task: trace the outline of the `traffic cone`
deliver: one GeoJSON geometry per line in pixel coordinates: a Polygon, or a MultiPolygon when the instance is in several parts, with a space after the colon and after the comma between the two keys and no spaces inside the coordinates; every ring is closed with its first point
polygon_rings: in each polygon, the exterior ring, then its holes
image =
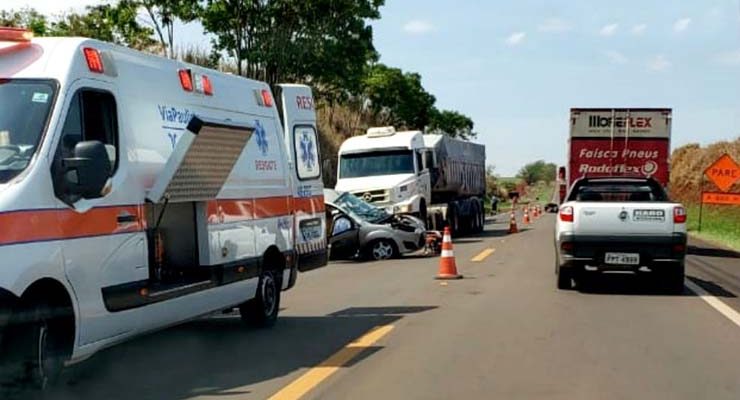
{"type": "Polygon", "coordinates": [[[444,231],[441,254],[439,269],[439,271],[435,279],[441,279],[445,280],[454,279],[460,279],[464,276],[458,274],[453,250],[453,246],[451,238],[451,233],[449,227],[445,227],[444,231]]]}
{"type": "Polygon", "coordinates": [[[528,207],[525,207],[524,209],[523,224],[526,225],[530,224],[531,221],[530,220],[528,209],[528,207]]]}
{"type": "Polygon", "coordinates": [[[532,208],[533,218],[534,219],[540,218],[539,217],[538,206],[536,205],[532,208]]]}
{"type": "Polygon", "coordinates": [[[513,234],[518,233],[518,229],[516,221],[515,212],[513,209],[511,212],[510,220],[510,224],[508,232],[509,234],[513,234]]]}

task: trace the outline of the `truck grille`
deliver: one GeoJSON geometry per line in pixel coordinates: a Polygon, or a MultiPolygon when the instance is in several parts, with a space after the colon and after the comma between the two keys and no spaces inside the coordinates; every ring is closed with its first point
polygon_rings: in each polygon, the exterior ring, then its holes
{"type": "Polygon", "coordinates": [[[355,196],[369,203],[385,203],[389,202],[390,198],[388,190],[371,190],[369,191],[362,191],[352,192],[355,196]]]}

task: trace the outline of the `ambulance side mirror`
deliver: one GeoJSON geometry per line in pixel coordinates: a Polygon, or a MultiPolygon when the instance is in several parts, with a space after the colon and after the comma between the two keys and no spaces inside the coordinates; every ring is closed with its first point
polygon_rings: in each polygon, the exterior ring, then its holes
{"type": "Polygon", "coordinates": [[[74,151],[74,157],[64,159],[63,161],[65,186],[67,187],[68,193],[88,199],[98,198],[103,196],[102,192],[109,177],[111,172],[111,163],[105,145],[99,141],[84,141],[76,144],[74,151]]]}

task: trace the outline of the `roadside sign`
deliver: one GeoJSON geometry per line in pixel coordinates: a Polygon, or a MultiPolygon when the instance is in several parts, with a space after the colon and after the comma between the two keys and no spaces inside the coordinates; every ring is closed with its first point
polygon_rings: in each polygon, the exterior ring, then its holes
{"type": "Polygon", "coordinates": [[[713,204],[736,205],[740,205],[740,193],[715,193],[705,192],[702,196],[702,202],[706,204],[713,204]]]}
{"type": "Polygon", "coordinates": [[[728,193],[736,182],[740,179],[740,165],[728,154],[724,154],[707,168],[703,174],[708,177],[721,192],[704,192],[703,178],[701,188],[701,196],[698,226],[698,231],[701,231],[703,208],[703,204],[730,205],[740,206],[740,193],[728,193]]]}
{"type": "Polygon", "coordinates": [[[734,183],[740,179],[740,166],[727,153],[717,160],[705,170],[706,176],[723,192],[730,190],[734,183]]]}

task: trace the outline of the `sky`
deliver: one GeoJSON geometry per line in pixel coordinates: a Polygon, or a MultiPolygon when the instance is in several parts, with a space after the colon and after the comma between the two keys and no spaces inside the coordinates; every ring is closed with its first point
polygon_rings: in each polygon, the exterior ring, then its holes
{"type": "MultiPolygon", "coordinates": [[[[469,0],[387,0],[381,11],[382,19],[372,22],[375,46],[383,63],[422,74],[424,87],[435,96],[439,108],[456,110],[473,118],[479,142],[486,145],[487,163],[495,165],[496,172],[504,176],[514,175],[524,163],[542,159],[560,164],[565,163],[569,108],[575,107],[673,107],[672,147],[695,142],[703,144],[740,137],[740,0],[614,1],[590,0],[568,1],[521,0],[514,2],[501,2],[469,0]]],[[[97,2],[93,0],[67,0],[63,3],[49,0],[3,0],[2,9],[15,8],[31,3],[42,12],[52,13],[97,2]]],[[[191,43],[208,43],[198,26],[179,27],[180,40],[191,43]]]]}

